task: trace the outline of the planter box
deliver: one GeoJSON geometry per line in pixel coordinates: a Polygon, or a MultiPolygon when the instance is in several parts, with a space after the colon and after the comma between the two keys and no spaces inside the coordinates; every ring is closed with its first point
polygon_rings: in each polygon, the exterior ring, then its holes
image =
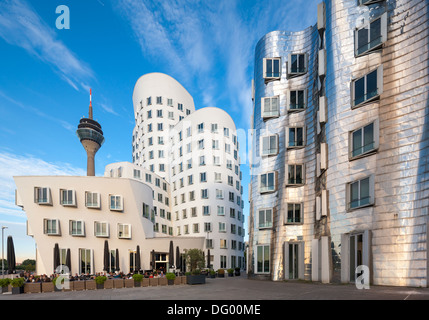
{"type": "Polygon", "coordinates": [[[41,284],[40,282],[38,283],[25,283],[24,286],[24,293],[40,293],[41,291],[41,284]]]}
{"type": "Polygon", "coordinates": [[[73,290],[76,291],[80,291],[85,290],[85,281],[74,281],[70,283],[73,283],[73,290]]]}
{"type": "Polygon", "coordinates": [[[150,279],[148,278],[143,278],[142,283],[142,287],[146,287],[150,285],[150,279]]]}
{"type": "Polygon", "coordinates": [[[160,286],[164,286],[168,285],[168,279],[164,277],[165,278],[158,278],[158,283],[160,286]]]}
{"type": "Polygon", "coordinates": [[[24,293],[24,286],[20,287],[12,287],[12,294],[20,294],[24,293]]]}
{"type": "Polygon", "coordinates": [[[5,293],[9,291],[9,290],[8,286],[4,287],[1,287],[1,293],[5,293]]]}
{"type": "Polygon", "coordinates": [[[235,273],[235,276],[240,276],[241,275],[240,271],[235,271],[234,275],[235,273]]]}
{"type": "Polygon", "coordinates": [[[235,275],[232,273],[228,273],[228,277],[233,277],[235,275]]]}
{"type": "Polygon", "coordinates": [[[125,288],[133,288],[134,286],[134,279],[124,279],[124,284],[125,288]]]}
{"type": "Polygon", "coordinates": [[[187,278],[187,284],[193,285],[198,284],[205,284],[206,280],[205,282],[206,276],[204,275],[188,275],[187,278]]]}
{"type": "Polygon", "coordinates": [[[181,280],[181,284],[187,284],[187,277],[185,276],[181,276],[179,277],[181,280]]]}
{"type": "Polygon", "coordinates": [[[149,278],[149,285],[152,286],[158,286],[158,285],[159,281],[158,283],[159,278],[149,278]]]}
{"type": "Polygon", "coordinates": [[[42,287],[42,292],[54,292],[54,287],[55,287],[53,283],[51,282],[42,282],[41,289],[42,287]]]}
{"type": "Polygon", "coordinates": [[[114,287],[115,288],[124,288],[124,280],[122,279],[113,279],[114,287]]]}
{"type": "Polygon", "coordinates": [[[142,285],[142,281],[134,281],[134,287],[141,287],[142,285]]]}
{"type": "Polygon", "coordinates": [[[103,290],[104,288],[104,283],[100,284],[97,284],[96,282],[96,289],[99,290],[103,290]]]}
{"type": "Polygon", "coordinates": [[[105,289],[112,289],[113,287],[113,279],[109,279],[105,281],[104,286],[105,289]]]}
{"type": "Polygon", "coordinates": [[[176,277],[174,280],[174,285],[181,285],[182,283],[181,277],[176,277]]]}
{"type": "Polygon", "coordinates": [[[85,286],[86,290],[95,290],[96,288],[96,284],[95,280],[85,280],[85,286]]]}

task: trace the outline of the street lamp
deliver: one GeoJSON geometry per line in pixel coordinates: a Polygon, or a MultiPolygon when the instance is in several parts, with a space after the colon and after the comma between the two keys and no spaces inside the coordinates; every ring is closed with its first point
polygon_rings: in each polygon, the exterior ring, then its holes
{"type": "Polygon", "coordinates": [[[8,229],[6,228],[8,227],[2,226],[2,278],[4,278],[4,229],[8,229]]]}

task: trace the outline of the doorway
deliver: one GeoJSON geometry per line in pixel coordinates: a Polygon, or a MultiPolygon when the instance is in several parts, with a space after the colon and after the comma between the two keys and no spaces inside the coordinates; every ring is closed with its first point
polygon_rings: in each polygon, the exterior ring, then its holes
{"type": "Polygon", "coordinates": [[[285,278],[290,280],[297,279],[304,279],[304,242],[298,242],[292,241],[294,242],[285,242],[284,253],[285,278]]]}

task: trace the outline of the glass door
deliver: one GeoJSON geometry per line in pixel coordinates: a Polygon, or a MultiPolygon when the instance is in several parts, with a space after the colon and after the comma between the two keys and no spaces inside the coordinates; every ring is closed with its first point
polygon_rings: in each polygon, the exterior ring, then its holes
{"type": "Polygon", "coordinates": [[[350,245],[349,249],[350,261],[350,282],[355,282],[356,278],[360,276],[362,274],[356,274],[356,271],[355,273],[357,267],[363,264],[363,235],[361,232],[360,234],[356,234],[350,235],[350,245]]]}

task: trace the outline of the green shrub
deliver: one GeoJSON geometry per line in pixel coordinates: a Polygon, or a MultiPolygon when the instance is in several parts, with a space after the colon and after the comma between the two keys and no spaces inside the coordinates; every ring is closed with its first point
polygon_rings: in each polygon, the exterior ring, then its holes
{"type": "Polygon", "coordinates": [[[227,269],[228,274],[233,274],[234,270],[235,269],[229,268],[231,269],[227,269]]]}
{"type": "Polygon", "coordinates": [[[14,287],[21,287],[23,286],[25,281],[24,282],[24,278],[14,278],[11,282],[11,286],[14,287]]]}
{"type": "Polygon", "coordinates": [[[105,276],[98,276],[95,278],[96,284],[104,284],[104,283],[107,279],[107,277],[105,276]]]}
{"type": "Polygon", "coordinates": [[[186,276],[191,275],[191,272],[186,272],[185,274],[186,276]]]}
{"type": "Polygon", "coordinates": [[[196,269],[192,271],[191,274],[194,275],[200,275],[201,274],[201,270],[200,269],[196,269]]]}
{"type": "Polygon", "coordinates": [[[224,274],[225,273],[224,269],[218,269],[217,273],[218,271],[218,274],[224,274]]]}
{"type": "Polygon", "coordinates": [[[133,274],[132,279],[133,277],[134,281],[141,282],[143,279],[143,275],[141,274],[133,274]]]}
{"type": "Polygon", "coordinates": [[[217,273],[213,270],[210,270],[210,275],[214,275],[217,273]]]}
{"type": "Polygon", "coordinates": [[[174,273],[166,273],[166,278],[169,280],[175,280],[176,277],[174,273]]]}
{"type": "Polygon", "coordinates": [[[11,279],[7,278],[3,278],[5,279],[0,279],[0,287],[6,287],[11,283],[11,279]]]}

